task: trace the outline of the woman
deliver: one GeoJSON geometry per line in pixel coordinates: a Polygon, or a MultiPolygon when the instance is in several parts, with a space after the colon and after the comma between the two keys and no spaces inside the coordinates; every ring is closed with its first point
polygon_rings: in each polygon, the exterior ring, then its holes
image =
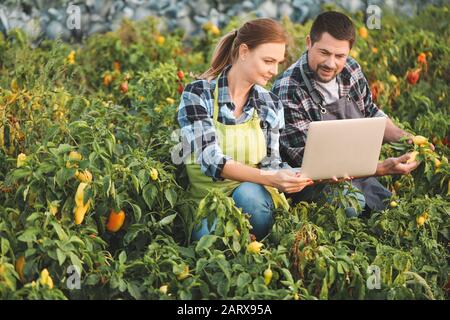
{"type": "MultiPolygon", "coordinates": [[[[278,71],[278,64],[284,59],[287,37],[281,25],[276,21],[269,19],[257,19],[245,23],[240,29],[230,32],[222,38],[215,49],[210,68],[198,79],[185,87],[179,108],[178,116],[183,142],[183,158],[185,162],[190,183],[190,191],[193,198],[199,201],[213,188],[217,188],[233,198],[237,207],[242,208],[243,212],[250,215],[251,232],[259,239],[267,235],[273,223],[272,210],[278,206],[289,207],[282,192],[292,193],[298,192],[308,185],[313,184],[311,180],[299,177],[288,168],[287,164],[282,164],[279,152],[279,131],[284,127],[283,106],[276,96],[263,88],[278,71]]],[[[209,232],[205,218],[200,229],[192,233],[195,241],[209,232]]]]}

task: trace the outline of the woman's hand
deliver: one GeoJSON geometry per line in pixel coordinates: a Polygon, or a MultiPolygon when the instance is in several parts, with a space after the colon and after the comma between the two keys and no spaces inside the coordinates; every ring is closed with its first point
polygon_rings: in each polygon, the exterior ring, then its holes
{"type": "Polygon", "coordinates": [[[279,191],[287,193],[293,193],[298,192],[304,189],[305,187],[313,184],[312,179],[299,177],[296,173],[291,170],[287,169],[281,169],[283,170],[278,170],[274,173],[269,176],[268,179],[271,185],[279,190],[279,191]]]}
{"type": "Polygon", "coordinates": [[[336,178],[338,177],[334,176],[330,179],[321,179],[313,181],[313,184],[317,184],[324,183],[333,184],[340,183],[346,181],[351,181],[356,178],[351,176],[347,176],[340,178],[336,178]]]}

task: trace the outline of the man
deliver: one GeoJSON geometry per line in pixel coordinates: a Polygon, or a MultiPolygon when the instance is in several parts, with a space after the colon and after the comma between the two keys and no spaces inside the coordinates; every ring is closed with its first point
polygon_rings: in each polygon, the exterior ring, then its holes
{"type": "MultiPolygon", "coordinates": [[[[288,68],[275,82],[272,91],[280,98],[284,105],[285,121],[285,128],[280,137],[280,150],[282,159],[294,167],[301,167],[302,160],[309,123],[313,121],[360,118],[365,117],[388,117],[373,102],[368,83],[358,63],[348,55],[355,40],[355,29],[351,20],[344,14],[337,12],[329,11],[319,15],[314,22],[306,40],[307,50],[298,61],[288,68]]],[[[360,204],[374,210],[383,210],[386,205],[386,199],[390,199],[391,193],[383,187],[375,177],[369,177],[352,180],[352,185],[360,190],[364,196],[360,199],[360,204]]],[[[394,174],[408,174],[418,166],[417,162],[406,163],[410,156],[406,154],[398,158],[389,158],[378,165],[375,176],[394,174]]],[[[384,142],[392,142],[397,141],[404,136],[413,136],[399,128],[388,118],[384,136],[384,142]]],[[[323,186],[316,186],[306,188],[294,196],[294,201],[316,199],[323,186]]],[[[361,213],[353,210],[346,210],[347,215],[353,216],[361,213]]]]}

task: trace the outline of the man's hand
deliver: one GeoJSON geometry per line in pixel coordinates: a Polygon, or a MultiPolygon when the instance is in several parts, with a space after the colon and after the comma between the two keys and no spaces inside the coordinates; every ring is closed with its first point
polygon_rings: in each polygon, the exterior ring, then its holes
{"type": "Polygon", "coordinates": [[[378,164],[376,173],[374,174],[377,176],[389,175],[394,174],[399,174],[403,175],[408,174],[418,167],[419,163],[420,162],[414,161],[407,163],[408,159],[409,160],[411,152],[401,156],[397,158],[389,158],[382,162],[378,164]]]}
{"type": "MultiPolygon", "coordinates": [[[[408,138],[407,143],[412,145],[413,143],[414,145],[414,136],[408,133],[408,138]]],[[[435,147],[433,143],[429,142],[426,143],[428,144],[430,149],[433,151],[435,151],[435,147]]]]}

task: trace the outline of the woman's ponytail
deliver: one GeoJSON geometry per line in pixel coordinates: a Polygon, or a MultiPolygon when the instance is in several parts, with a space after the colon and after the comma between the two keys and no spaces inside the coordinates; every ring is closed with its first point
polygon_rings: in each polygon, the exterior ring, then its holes
{"type": "Polygon", "coordinates": [[[233,62],[234,48],[234,41],[237,36],[238,31],[236,30],[228,33],[221,38],[214,51],[210,68],[199,77],[202,79],[209,79],[217,77],[222,71],[225,67],[233,62]]]}
{"type": "Polygon", "coordinates": [[[272,19],[264,18],[247,21],[242,27],[237,30],[231,31],[221,38],[214,51],[210,68],[200,76],[200,79],[210,80],[218,76],[226,66],[233,64],[238,57],[239,53],[239,48],[241,44],[245,44],[251,50],[264,43],[286,43],[288,38],[284,29],[280,23],[272,19]]]}

